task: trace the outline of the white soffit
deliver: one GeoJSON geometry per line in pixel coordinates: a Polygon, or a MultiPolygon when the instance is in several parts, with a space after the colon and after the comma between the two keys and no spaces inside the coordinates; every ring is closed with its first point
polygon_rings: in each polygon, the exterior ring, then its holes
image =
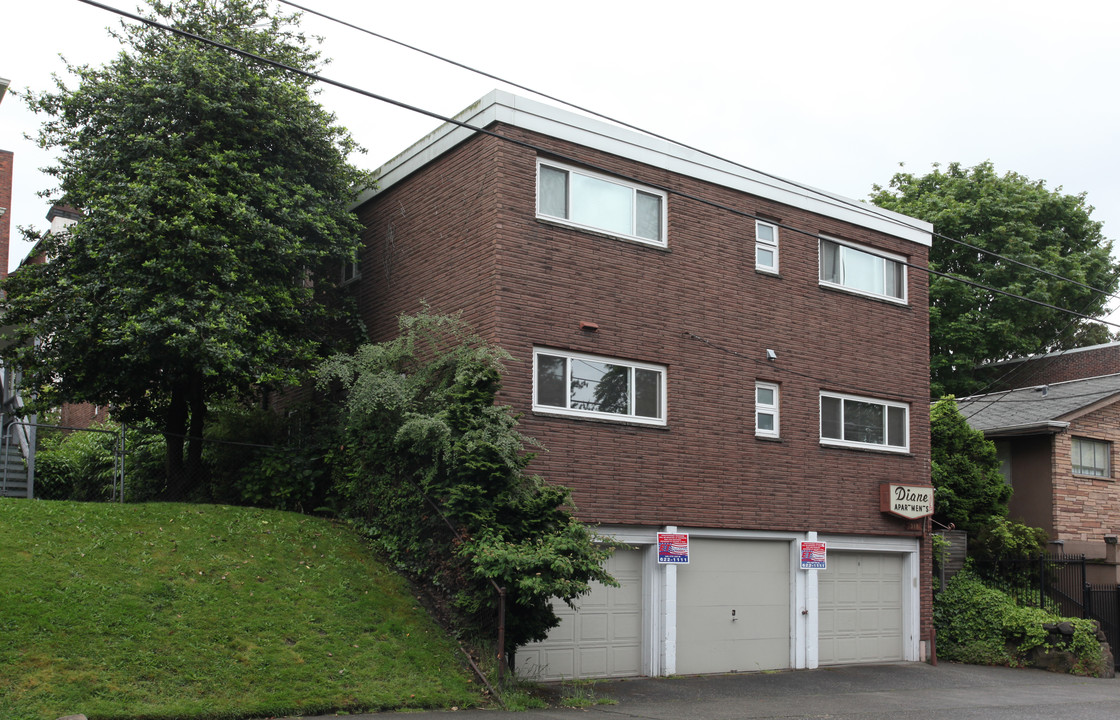
{"type": "MultiPolygon", "coordinates": [[[[766,175],[647,135],[499,90],[494,90],[458,114],[455,119],[474,128],[484,128],[496,121],[615,155],[822,215],[928,246],[932,244],[932,224],[834,194],[766,175]]],[[[362,204],[474,134],[473,130],[449,123],[445,123],[376,170],[377,190],[366,190],[359,195],[354,207],[362,204]]]]}

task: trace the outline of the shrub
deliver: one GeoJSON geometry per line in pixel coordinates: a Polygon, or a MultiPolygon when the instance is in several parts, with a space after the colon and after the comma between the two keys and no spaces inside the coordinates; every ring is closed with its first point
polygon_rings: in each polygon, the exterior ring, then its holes
{"type": "Polygon", "coordinates": [[[377,545],[402,568],[452,605],[473,635],[494,635],[499,586],[508,589],[507,649],[541,638],[559,622],[550,603],[555,596],[569,602],[590,591],[592,581],[618,585],[600,566],[612,549],[597,543],[594,533],[571,516],[569,491],[526,472],[534,442],[517,430],[517,419],[508,407],[494,405],[507,353],[477,336],[458,316],[422,315],[401,317],[401,336],[396,340],[362,347],[353,356],[337,356],[320,367],[320,388],[330,385],[346,393],[340,436],[333,454],[336,491],[346,504],[346,514],[362,522],[377,545]]]}
{"type": "Polygon", "coordinates": [[[315,510],[322,502],[328,488],[329,478],[320,444],[300,427],[292,427],[289,419],[300,415],[294,410],[286,416],[270,410],[228,406],[215,411],[215,419],[207,426],[204,459],[209,479],[205,492],[207,501],[304,512],[315,510]]]}
{"type": "Polygon", "coordinates": [[[1019,606],[1006,594],[983,583],[969,567],[951,579],[945,590],[934,598],[933,618],[938,635],[938,655],[946,660],[975,664],[1025,666],[1032,665],[1032,651],[1059,649],[1070,652],[1074,659],[1072,671],[1079,674],[1100,675],[1103,668],[1102,648],[1096,637],[1096,627],[1090,620],[1062,618],[1041,608],[1019,606]],[[1060,622],[1071,623],[1074,633],[1067,647],[1057,648],[1052,645],[1047,625],[1060,622]]]}
{"type": "Polygon", "coordinates": [[[1037,557],[1046,551],[1046,546],[1049,538],[1046,532],[1040,528],[1028,526],[1022,523],[1000,518],[993,517],[980,529],[969,544],[970,556],[986,559],[1005,557],[1037,557]]]}
{"type": "MultiPolygon", "coordinates": [[[[120,436],[118,424],[107,423],[93,425],[89,430],[74,430],[63,433],[56,430],[40,429],[41,435],[36,454],[35,473],[35,496],[44,499],[91,501],[109,501],[113,496],[113,486],[116,480],[120,436]]],[[[125,429],[124,440],[125,500],[132,502],[142,502],[156,498],[164,485],[162,465],[163,438],[144,429],[129,426],[125,429]]]]}

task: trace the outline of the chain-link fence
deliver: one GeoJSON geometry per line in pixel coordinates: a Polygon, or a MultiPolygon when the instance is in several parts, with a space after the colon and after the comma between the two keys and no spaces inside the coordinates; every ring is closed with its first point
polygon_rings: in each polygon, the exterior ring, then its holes
{"type": "Polygon", "coordinates": [[[34,439],[34,454],[21,453],[13,441],[6,444],[14,450],[5,451],[12,459],[9,486],[27,487],[30,492],[10,494],[48,499],[111,502],[179,501],[224,503],[312,511],[325,499],[327,474],[317,452],[301,443],[271,444],[175,436],[139,427],[110,424],[86,428],[20,421],[12,426],[22,425],[34,439]]]}

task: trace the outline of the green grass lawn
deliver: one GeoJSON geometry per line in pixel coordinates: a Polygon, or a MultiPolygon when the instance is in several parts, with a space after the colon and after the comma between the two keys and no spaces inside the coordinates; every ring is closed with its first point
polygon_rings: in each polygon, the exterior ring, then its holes
{"type": "Polygon", "coordinates": [[[477,705],[484,700],[460,662],[461,654],[412,596],[406,583],[378,562],[346,526],[296,514],[236,507],[175,504],[122,505],[0,499],[0,718],[45,720],[82,712],[92,720],[115,718],[233,718],[477,705]]]}

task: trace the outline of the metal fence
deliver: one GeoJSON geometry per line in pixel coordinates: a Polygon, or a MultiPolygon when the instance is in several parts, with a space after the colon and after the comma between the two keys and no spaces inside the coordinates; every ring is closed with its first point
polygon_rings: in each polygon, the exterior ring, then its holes
{"type": "Polygon", "coordinates": [[[1120,585],[1091,585],[1086,580],[1086,560],[1084,555],[1049,554],[1031,558],[1001,558],[997,560],[974,561],[975,570],[985,581],[1010,595],[1021,605],[1040,607],[1067,617],[1089,618],[1097,621],[1114,651],[1114,658],[1120,668],[1120,653],[1115,652],[1120,646],[1120,585]]]}

